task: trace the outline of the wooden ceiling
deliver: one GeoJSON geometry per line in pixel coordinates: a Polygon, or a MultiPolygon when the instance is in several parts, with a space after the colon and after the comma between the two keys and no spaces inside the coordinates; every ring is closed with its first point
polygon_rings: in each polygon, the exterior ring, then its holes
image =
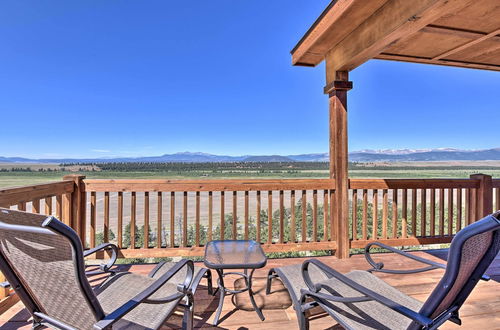
{"type": "Polygon", "coordinates": [[[292,65],[314,66],[326,59],[327,65],[327,72],[350,71],[371,58],[411,62],[455,66],[500,71],[500,0],[333,0],[292,51],[292,65]]]}

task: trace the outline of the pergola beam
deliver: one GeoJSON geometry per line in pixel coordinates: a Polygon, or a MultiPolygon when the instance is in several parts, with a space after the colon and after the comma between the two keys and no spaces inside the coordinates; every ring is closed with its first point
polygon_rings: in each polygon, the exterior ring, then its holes
{"type": "Polygon", "coordinates": [[[466,1],[428,0],[415,1],[401,0],[390,0],[380,8],[326,54],[327,84],[335,80],[335,71],[350,71],[368,60],[377,56],[387,47],[399,39],[410,36],[447,13],[455,11],[470,4],[473,0],[466,1]]]}

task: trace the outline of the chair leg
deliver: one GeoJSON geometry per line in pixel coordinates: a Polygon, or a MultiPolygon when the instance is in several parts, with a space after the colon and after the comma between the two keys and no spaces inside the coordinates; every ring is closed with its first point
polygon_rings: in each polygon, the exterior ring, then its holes
{"type": "Polygon", "coordinates": [[[44,325],[43,326],[42,322],[38,321],[34,319],[33,320],[31,329],[34,330],[42,328],[44,325]]]}
{"type": "Polygon", "coordinates": [[[214,295],[215,293],[213,289],[212,276],[210,269],[209,271],[208,269],[206,273],[207,283],[207,290],[209,295],[214,295]]]}
{"type": "Polygon", "coordinates": [[[187,303],[184,308],[184,312],[182,324],[182,329],[188,330],[192,330],[194,327],[194,301],[192,295],[188,294],[187,301],[187,303]]]}
{"type": "Polygon", "coordinates": [[[275,273],[274,269],[271,269],[268,273],[267,277],[266,290],[266,295],[270,294],[271,293],[271,289],[272,279],[277,277],[279,276],[275,273]]]}
{"type": "Polygon", "coordinates": [[[309,330],[309,321],[305,315],[305,313],[298,310],[296,310],[297,318],[298,318],[299,328],[302,330],[309,330]]]}

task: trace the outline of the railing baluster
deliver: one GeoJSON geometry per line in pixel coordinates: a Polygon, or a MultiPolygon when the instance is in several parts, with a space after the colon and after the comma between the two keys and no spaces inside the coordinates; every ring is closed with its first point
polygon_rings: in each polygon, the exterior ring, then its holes
{"type": "Polygon", "coordinates": [[[163,209],[162,196],[162,192],[158,190],[157,195],[157,223],[156,246],[157,248],[161,248],[162,244],[162,213],[163,209]]]}
{"type": "Polygon", "coordinates": [[[48,215],[52,215],[52,197],[47,197],[44,199],[45,203],[45,214],[48,215]]]}
{"type": "Polygon", "coordinates": [[[312,232],[313,238],[312,236],[312,241],[315,242],[317,241],[317,213],[318,209],[317,194],[317,190],[313,190],[313,213],[312,226],[313,234],[312,232]]]}
{"type": "Polygon", "coordinates": [[[272,197],[273,192],[272,191],[268,191],[268,238],[267,243],[270,244],[272,243],[273,235],[273,210],[272,206],[273,202],[272,197]]]}
{"type": "Polygon", "coordinates": [[[249,191],[245,191],[244,194],[244,239],[247,240],[249,239],[249,191]]]}
{"type": "Polygon", "coordinates": [[[136,233],[136,192],[132,190],[131,195],[131,206],[130,227],[130,248],[135,250],[136,246],[135,242],[136,243],[135,239],[136,233]]]}
{"type": "Polygon", "coordinates": [[[436,221],[435,223],[436,200],[435,198],[436,192],[434,188],[431,189],[430,202],[430,236],[433,237],[435,236],[435,227],[436,221]]]}
{"type": "Polygon", "coordinates": [[[144,192],[144,215],[143,236],[143,248],[148,248],[149,246],[149,196],[149,192],[145,191],[147,192],[144,192]]]}
{"type": "MultiPolygon", "coordinates": [[[[56,198],[56,215],[57,219],[61,220],[62,218],[62,195],[57,195],[56,198]]],[[[26,204],[24,202],[24,209],[22,210],[26,210],[25,209],[26,204]]]]}
{"type": "Polygon", "coordinates": [[[33,198],[32,205],[32,212],[35,213],[41,213],[40,204],[40,199],[38,198],[34,199],[33,198]]]}
{"type": "Polygon", "coordinates": [[[96,202],[97,204],[96,197],[96,192],[91,192],[90,216],[90,248],[95,248],[96,222],[96,202]]]}
{"type": "Polygon", "coordinates": [[[184,190],[183,195],[183,214],[182,233],[182,247],[187,247],[188,245],[187,229],[188,225],[188,192],[184,190]]]}
{"type": "Polygon", "coordinates": [[[353,240],[357,240],[357,221],[358,223],[357,214],[357,206],[358,200],[357,193],[357,189],[353,189],[352,192],[352,238],[353,240]]]}
{"type": "Polygon", "coordinates": [[[470,188],[470,209],[469,224],[471,224],[477,220],[479,220],[476,218],[477,208],[477,202],[476,198],[477,194],[477,190],[476,188],[472,188],[471,190],[470,188]]]}
{"type": "Polygon", "coordinates": [[[281,190],[279,192],[279,200],[280,224],[279,222],[280,227],[279,232],[280,230],[279,239],[279,243],[283,243],[284,241],[284,196],[284,192],[285,191],[281,190]]]}
{"type": "Polygon", "coordinates": [[[323,191],[323,241],[328,241],[328,234],[329,214],[329,197],[328,190],[326,189],[324,190],[323,191]]]}
{"type": "Polygon", "coordinates": [[[470,202],[471,189],[465,189],[465,217],[464,222],[465,220],[464,226],[467,226],[469,223],[470,225],[471,211],[471,204],[470,206],[471,200],[470,202]]]}
{"type": "Polygon", "coordinates": [[[368,235],[367,225],[368,221],[368,191],[367,189],[363,189],[362,194],[363,194],[362,199],[363,197],[362,206],[362,239],[365,240],[367,239],[368,235]]]}
{"type": "Polygon", "coordinates": [[[221,191],[220,196],[220,239],[223,240],[225,239],[225,192],[223,191],[221,191]]]}
{"type": "Polygon", "coordinates": [[[496,205],[495,210],[500,210],[500,188],[496,188],[495,190],[496,196],[496,205]]]}
{"type": "Polygon", "coordinates": [[[426,208],[427,202],[426,189],[421,189],[421,199],[420,197],[421,203],[421,237],[425,237],[426,236],[426,232],[427,210],[427,206],[426,208]]]}
{"type": "Polygon", "coordinates": [[[214,240],[213,239],[212,235],[213,227],[213,192],[211,191],[209,191],[208,196],[208,241],[214,240]]]}
{"type": "Polygon", "coordinates": [[[117,243],[119,248],[123,248],[123,241],[122,243],[123,237],[123,192],[118,192],[117,214],[117,243]]]}
{"type": "Polygon", "coordinates": [[[291,227],[290,232],[291,238],[291,242],[296,242],[296,225],[295,206],[295,190],[291,190],[290,205],[291,205],[290,210],[291,208],[291,227]]]}
{"type": "Polygon", "coordinates": [[[373,189],[372,194],[373,192],[372,203],[373,207],[372,212],[372,239],[378,239],[378,189],[373,189]]]}
{"type": "Polygon", "coordinates": [[[302,213],[301,232],[301,238],[302,242],[306,242],[307,238],[306,226],[307,224],[307,203],[306,190],[302,190],[302,202],[301,200],[302,208],[302,213]]]}
{"type": "Polygon", "coordinates": [[[383,189],[383,201],[382,220],[382,238],[387,238],[388,220],[388,191],[387,189],[383,189]]]}
{"type": "Polygon", "coordinates": [[[439,234],[440,236],[444,236],[444,216],[445,212],[444,207],[444,199],[445,197],[444,190],[442,187],[439,191],[439,234]]]}
{"type": "Polygon", "coordinates": [[[330,190],[329,191],[329,203],[330,201],[329,213],[330,219],[329,217],[330,223],[329,222],[330,230],[330,240],[333,241],[337,241],[337,229],[338,227],[336,223],[333,222],[337,221],[336,217],[334,216],[335,208],[337,207],[335,201],[335,191],[336,190],[332,189],[330,190]]]}
{"type": "Polygon", "coordinates": [[[408,198],[408,191],[406,188],[402,190],[402,238],[407,238],[408,218],[407,220],[408,212],[407,214],[408,198]]]}
{"type": "Polygon", "coordinates": [[[109,242],[109,213],[110,215],[109,208],[109,192],[106,191],[104,194],[104,217],[103,236],[103,240],[105,243],[109,242]]]}
{"type": "Polygon", "coordinates": [[[232,219],[232,236],[235,241],[238,237],[237,236],[237,191],[233,191],[232,198],[232,204],[233,210],[232,219]]]}
{"type": "Polygon", "coordinates": [[[392,238],[397,238],[398,234],[398,227],[397,223],[398,217],[398,189],[393,189],[393,205],[392,224],[392,238]]]}
{"type": "Polygon", "coordinates": [[[261,192],[260,190],[256,192],[256,197],[257,201],[256,208],[256,241],[260,243],[261,243],[261,192]]]}
{"type": "MultiPolygon", "coordinates": [[[[26,211],[26,202],[19,202],[21,203],[17,203],[17,207],[19,211],[26,211]]],[[[60,215],[58,215],[57,216],[60,220],[60,215]]]]}
{"type": "Polygon", "coordinates": [[[196,193],[196,202],[195,209],[196,207],[195,216],[195,246],[200,246],[200,193],[198,190],[196,193]]]}
{"type": "Polygon", "coordinates": [[[448,189],[448,234],[450,237],[453,233],[453,203],[454,193],[453,189],[448,189]]]}
{"type": "Polygon", "coordinates": [[[170,192],[170,246],[171,248],[175,247],[175,192],[171,191],[173,192],[170,192]]]}
{"type": "Polygon", "coordinates": [[[413,237],[417,237],[417,189],[412,189],[412,234],[411,236],[413,237]]]}
{"type": "Polygon", "coordinates": [[[456,232],[460,231],[462,227],[462,188],[457,188],[457,209],[456,228],[456,232]]]}

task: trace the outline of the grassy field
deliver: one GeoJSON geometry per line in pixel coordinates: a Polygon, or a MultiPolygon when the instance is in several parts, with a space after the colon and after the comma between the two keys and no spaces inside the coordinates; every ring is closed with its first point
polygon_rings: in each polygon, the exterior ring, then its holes
{"type": "MultiPolygon", "coordinates": [[[[194,166],[190,164],[181,165],[177,164],[171,169],[167,166],[165,168],[140,170],[135,166],[132,170],[116,169],[101,169],[95,166],[85,165],[62,166],[55,164],[0,164],[0,187],[9,187],[52,182],[61,180],[64,175],[77,173],[82,174],[89,178],[112,178],[123,179],[127,178],[146,179],[158,178],[181,179],[195,179],[268,178],[328,178],[328,167],[326,163],[298,164],[291,163],[287,164],[281,163],[275,166],[268,164],[263,167],[257,164],[240,166],[226,163],[224,164],[198,164],[194,166]]],[[[425,163],[381,163],[351,164],[349,172],[351,178],[468,178],[470,174],[482,173],[491,175],[495,178],[500,178],[500,164],[496,162],[427,162],[425,163]]]]}

